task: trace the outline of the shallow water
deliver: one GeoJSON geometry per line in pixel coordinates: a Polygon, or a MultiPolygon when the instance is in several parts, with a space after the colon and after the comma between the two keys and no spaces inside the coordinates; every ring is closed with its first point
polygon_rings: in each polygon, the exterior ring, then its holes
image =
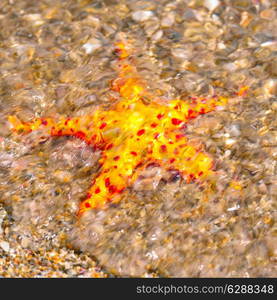
{"type": "Polygon", "coordinates": [[[276,244],[277,157],[276,88],[277,61],[276,56],[276,7],[273,0],[248,0],[226,1],[215,7],[209,5],[218,1],[51,1],[10,1],[2,0],[0,6],[0,200],[3,205],[0,211],[0,254],[4,256],[0,266],[0,276],[40,276],[104,276],[104,274],[122,276],[217,277],[276,277],[276,244]],[[75,216],[80,200],[84,197],[92,179],[97,173],[99,155],[81,141],[73,138],[48,139],[41,130],[27,135],[17,135],[11,132],[6,116],[15,115],[24,121],[43,116],[81,116],[93,112],[99,104],[109,105],[112,97],[119,97],[110,88],[110,81],[117,77],[114,43],[122,31],[128,36],[136,50],[134,59],[140,75],[147,81],[150,90],[164,99],[182,98],[185,102],[191,96],[226,95],[230,103],[221,110],[210,113],[188,124],[186,136],[214,158],[214,185],[208,199],[203,200],[204,189],[196,183],[188,183],[171,174],[160,175],[160,169],[144,175],[144,181],[128,189],[120,203],[105,210],[91,211],[78,220],[75,216]],[[235,93],[243,86],[249,86],[249,92],[242,97],[235,93]],[[101,274],[99,267],[106,271],[101,274]]]}

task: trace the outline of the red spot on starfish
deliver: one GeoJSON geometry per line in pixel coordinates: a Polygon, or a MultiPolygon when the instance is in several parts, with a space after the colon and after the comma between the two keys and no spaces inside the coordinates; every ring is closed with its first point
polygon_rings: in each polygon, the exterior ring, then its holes
{"type": "Polygon", "coordinates": [[[98,186],[95,190],[95,194],[99,194],[101,191],[99,187],[98,186]]]}
{"type": "Polygon", "coordinates": [[[171,121],[173,125],[178,125],[182,123],[182,120],[180,120],[176,118],[172,118],[171,121]]]}
{"type": "Polygon", "coordinates": [[[108,124],[104,122],[104,124],[103,122],[99,128],[100,129],[104,129],[107,125],[108,124]]]}
{"type": "Polygon", "coordinates": [[[157,117],[159,120],[163,118],[163,114],[158,114],[157,117]]]}
{"type": "Polygon", "coordinates": [[[137,134],[139,136],[143,135],[145,132],[145,131],[146,130],[142,129],[138,131],[137,134]]]}

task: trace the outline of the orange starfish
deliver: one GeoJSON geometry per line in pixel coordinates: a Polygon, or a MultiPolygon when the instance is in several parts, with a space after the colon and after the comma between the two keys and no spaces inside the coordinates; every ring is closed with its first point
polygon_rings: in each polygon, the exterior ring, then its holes
{"type": "Polygon", "coordinates": [[[119,41],[116,45],[116,52],[119,58],[119,76],[112,84],[112,89],[118,91],[120,98],[118,102],[112,104],[108,110],[101,106],[91,115],[69,118],[62,118],[55,122],[52,118],[37,118],[30,122],[22,122],[13,116],[8,117],[16,132],[30,132],[44,127],[52,136],[72,136],[82,139],[88,144],[101,151],[101,170],[94,180],[85,200],[80,203],[79,215],[92,208],[102,208],[109,202],[118,201],[121,193],[136,181],[141,170],[151,164],[155,163],[167,169],[174,169],[179,171],[180,175],[186,178],[188,182],[192,180],[204,180],[212,171],[212,158],[192,145],[184,134],[186,123],[200,115],[213,111],[218,106],[226,105],[227,99],[222,97],[204,98],[198,98],[189,103],[178,99],[169,101],[165,104],[155,100],[146,89],[144,82],[138,75],[135,67],[131,65],[132,56],[128,47],[125,43],[119,41]],[[152,98],[151,103],[145,103],[145,97],[152,98]]]}

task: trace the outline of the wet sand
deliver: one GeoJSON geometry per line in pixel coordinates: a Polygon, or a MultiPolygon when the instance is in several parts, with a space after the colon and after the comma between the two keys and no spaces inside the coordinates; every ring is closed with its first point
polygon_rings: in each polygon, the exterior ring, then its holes
{"type": "Polygon", "coordinates": [[[276,260],[277,245],[276,228],[277,168],[276,36],[276,4],[270,0],[200,1],[108,1],[59,1],[55,0],[25,1],[2,0],[0,6],[0,277],[107,277],[111,276],[174,277],[277,277],[276,260]],[[109,105],[111,99],[118,96],[110,87],[110,82],[117,77],[114,43],[121,33],[127,34],[135,49],[134,60],[140,76],[148,83],[148,89],[164,100],[178,98],[188,101],[193,97],[208,97],[218,94],[229,98],[229,105],[189,122],[185,135],[214,159],[213,187],[205,202],[203,187],[195,182],[187,183],[175,174],[169,174],[156,167],[143,174],[138,182],[124,193],[121,202],[106,209],[90,211],[80,219],[75,218],[78,206],[99,169],[99,154],[80,140],[72,138],[46,138],[40,130],[26,135],[13,134],[6,117],[13,114],[25,122],[37,117],[81,116],[91,113],[100,105],[109,105]],[[236,94],[244,85],[250,88],[244,96],[236,94]]]}

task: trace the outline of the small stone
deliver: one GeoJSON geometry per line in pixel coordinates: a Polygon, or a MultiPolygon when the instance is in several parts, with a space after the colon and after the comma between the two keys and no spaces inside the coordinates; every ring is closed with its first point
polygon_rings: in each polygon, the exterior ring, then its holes
{"type": "Polygon", "coordinates": [[[95,17],[91,16],[88,16],[85,20],[87,24],[88,24],[95,27],[95,28],[99,28],[100,24],[101,24],[99,19],[95,17]]]}
{"type": "Polygon", "coordinates": [[[211,117],[207,118],[199,119],[197,122],[198,126],[194,130],[196,133],[201,134],[207,134],[212,132],[216,132],[222,126],[220,122],[220,120],[215,117],[211,117]]]}
{"type": "Polygon", "coordinates": [[[228,212],[238,210],[240,207],[240,205],[235,205],[235,206],[228,208],[227,211],[230,211],[228,212]]]}
{"type": "Polygon", "coordinates": [[[168,15],[164,17],[161,21],[161,26],[164,27],[170,27],[174,24],[175,20],[175,14],[173,13],[169,13],[168,15]]]}
{"type": "Polygon", "coordinates": [[[210,10],[211,11],[213,11],[220,3],[220,1],[218,0],[205,0],[204,2],[204,6],[210,10]]]}
{"type": "Polygon", "coordinates": [[[271,41],[268,41],[261,43],[261,47],[266,47],[272,49],[273,51],[277,51],[277,41],[273,40],[269,40],[271,41]]]}
{"type": "Polygon", "coordinates": [[[272,105],[272,109],[276,111],[277,111],[277,102],[273,102],[272,105]]]}
{"type": "Polygon", "coordinates": [[[156,31],[152,37],[152,40],[156,41],[160,40],[163,35],[163,31],[162,30],[158,30],[157,33],[156,31]]]}
{"type": "Polygon", "coordinates": [[[157,18],[154,18],[145,23],[144,29],[147,36],[149,36],[149,37],[153,35],[155,31],[156,32],[159,28],[159,24],[156,19],[157,18]]]}
{"type": "Polygon", "coordinates": [[[30,244],[30,239],[26,237],[24,237],[23,239],[22,237],[21,244],[23,248],[27,248],[30,244]]]}
{"type": "Polygon", "coordinates": [[[277,196],[277,179],[276,179],[274,180],[273,181],[271,186],[270,184],[270,193],[275,196],[277,196]]]}
{"type": "Polygon", "coordinates": [[[175,48],[171,50],[171,52],[174,57],[183,59],[188,60],[191,58],[191,54],[192,54],[190,50],[183,49],[181,48],[175,48]]]}
{"type": "Polygon", "coordinates": [[[250,67],[251,63],[248,58],[241,58],[237,60],[233,63],[240,69],[250,67]]]}
{"type": "Polygon", "coordinates": [[[276,14],[274,10],[272,9],[266,9],[262,11],[261,10],[260,16],[261,18],[269,20],[273,20],[275,18],[276,14]]]}
{"type": "Polygon", "coordinates": [[[71,173],[67,171],[57,170],[54,174],[55,178],[61,183],[66,183],[71,181],[72,179],[72,175],[71,173]]]}
{"type": "Polygon", "coordinates": [[[267,191],[267,187],[264,182],[261,181],[258,186],[259,191],[264,194],[265,194],[269,191],[267,191]]]}
{"type": "Polygon", "coordinates": [[[230,126],[230,131],[229,131],[232,136],[240,136],[241,132],[238,124],[234,124],[230,126]]]}
{"type": "Polygon", "coordinates": [[[266,81],[264,85],[264,90],[266,95],[270,97],[271,96],[275,95],[277,92],[277,80],[275,79],[270,79],[266,80],[266,81]]]}
{"type": "Polygon", "coordinates": [[[232,62],[229,62],[225,64],[224,63],[223,68],[230,72],[233,72],[237,70],[238,66],[238,65],[232,62]]]}
{"type": "Polygon", "coordinates": [[[184,13],[183,16],[183,20],[188,21],[195,20],[196,18],[195,12],[191,9],[187,9],[184,13]]]}
{"type": "Polygon", "coordinates": [[[44,23],[44,19],[43,21],[41,14],[28,14],[24,16],[23,19],[25,19],[27,21],[32,22],[34,26],[39,26],[43,24],[44,23]]]}
{"type": "Polygon", "coordinates": [[[7,153],[3,152],[4,153],[0,152],[0,167],[5,168],[10,167],[14,158],[14,155],[12,154],[7,153]]]}
{"type": "Polygon", "coordinates": [[[245,11],[245,13],[244,11],[241,15],[241,19],[240,24],[242,27],[247,27],[249,25],[253,18],[249,13],[245,11]]]}
{"type": "Polygon", "coordinates": [[[10,246],[8,242],[4,241],[2,241],[1,243],[0,241],[0,246],[5,252],[9,252],[10,248],[10,246]]]}
{"type": "Polygon", "coordinates": [[[224,154],[224,157],[227,158],[233,153],[229,150],[226,150],[224,154]]]}
{"type": "Polygon", "coordinates": [[[236,140],[234,139],[229,138],[228,140],[227,138],[225,142],[226,146],[230,146],[230,147],[236,143],[236,140]]]}
{"type": "Polygon", "coordinates": [[[76,72],[73,70],[66,70],[62,72],[61,73],[59,77],[60,82],[64,83],[68,83],[73,82],[77,80],[76,72]]]}
{"type": "Polygon", "coordinates": [[[98,49],[101,48],[102,44],[101,43],[98,39],[92,39],[90,40],[81,47],[85,50],[86,54],[91,54],[98,49]]]}
{"type": "Polygon", "coordinates": [[[146,11],[140,10],[142,11],[137,11],[132,14],[132,16],[133,20],[139,22],[143,22],[150,19],[153,15],[154,15],[152,11],[146,11]]]}
{"type": "Polygon", "coordinates": [[[222,50],[226,49],[226,45],[222,42],[220,42],[217,44],[217,48],[220,50],[222,50]]]}

